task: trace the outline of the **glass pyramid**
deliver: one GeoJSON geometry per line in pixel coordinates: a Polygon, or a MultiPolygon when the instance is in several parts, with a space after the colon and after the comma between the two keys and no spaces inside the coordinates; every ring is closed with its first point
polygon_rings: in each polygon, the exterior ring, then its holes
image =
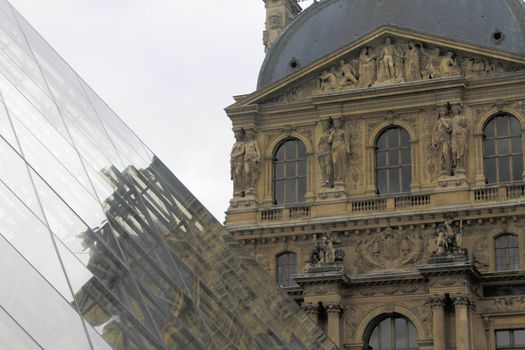
{"type": "Polygon", "coordinates": [[[153,349],[336,349],[331,343],[269,277],[162,163],[11,6],[6,0],[0,1],[0,349],[32,349],[69,350],[98,349],[148,350],[153,349]]]}

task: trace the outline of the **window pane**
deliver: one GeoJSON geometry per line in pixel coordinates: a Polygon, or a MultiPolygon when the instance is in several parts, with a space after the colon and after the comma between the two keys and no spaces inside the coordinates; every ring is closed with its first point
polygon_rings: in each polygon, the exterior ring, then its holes
{"type": "Polygon", "coordinates": [[[296,194],[296,182],[295,178],[290,180],[285,180],[285,203],[292,203],[297,201],[296,194]]]}
{"type": "Polygon", "coordinates": [[[297,197],[298,202],[304,202],[305,200],[305,196],[307,189],[306,178],[302,178],[298,179],[298,199],[297,197]]]}
{"type": "Polygon", "coordinates": [[[484,130],[484,133],[485,137],[490,138],[494,138],[494,131],[495,119],[497,118],[494,118],[487,124],[484,130]]]}
{"type": "Polygon", "coordinates": [[[409,147],[410,145],[409,140],[409,136],[408,132],[407,132],[403,129],[397,129],[400,130],[401,136],[401,141],[400,145],[403,147],[409,147]]]}
{"type": "Polygon", "coordinates": [[[497,331],[496,334],[496,345],[499,346],[508,346],[511,344],[510,339],[510,332],[508,331],[497,331]]]}
{"type": "Polygon", "coordinates": [[[399,169],[395,168],[393,169],[389,169],[389,193],[396,193],[400,192],[400,187],[399,180],[400,182],[399,175],[399,169]]]}
{"type": "Polygon", "coordinates": [[[387,129],[388,149],[394,148],[398,148],[399,146],[399,129],[397,128],[387,129]]]}
{"type": "Polygon", "coordinates": [[[503,139],[498,139],[497,142],[497,155],[508,155],[509,153],[509,139],[505,138],[503,139]]]}
{"type": "Polygon", "coordinates": [[[379,349],[379,327],[378,327],[376,328],[375,328],[370,337],[369,346],[373,349],[379,349]]]}
{"type": "Polygon", "coordinates": [[[498,157],[499,180],[499,182],[506,182],[510,181],[510,173],[509,169],[510,165],[509,161],[509,157],[498,157]]]}
{"type": "Polygon", "coordinates": [[[275,166],[275,179],[282,179],[284,176],[284,164],[282,163],[276,163],[275,166]]]}
{"type": "Polygon", "coordinates": [[[409,328],[409,346],[413,348],[416,348],[417,346],[417,332],[415,326],[410,322],[408,322],[409,328]]]}
{"type": "Polygon", "coordinates": [[[284,145],[283,145],[281,146],[280,146],[276,153],[275,160],[280,161],[284,160],[284,145]]]}
{"type": "Polygon", "coordinates": [[[495,157],[490,159],[485,159],[484,164],[484,173],[486,178],[486,182],[490,184],[492,183],[496,183],[497,181],[496,165],[496,161],[495,157]]]}
{"type": "Polygon", "coordinates": [[[522,142],[521,137],[512,137],[511,140],[511,152],[514,154],[522,154],[522,142]]]}
{"type": "Polygon", "coordinates": [[[384,152],[377,152],[376,157],[376,161],[377,167],[385,167],[386,165],[386,153],[384,152]]]}
{"type": "Polygon", "coordinates": [[[307,175],[306,172],[307,169],[306,160],[301,160],[303,161],[299,161],[298,164],[297,176],[305,176],[307,175]]]}
{"type": "Polygon", "coordinates": [[[408,347],[408,342],[407,323],[405,319],[397,318],[395,321],[396,339],[395,343],[396,347],[396,350],[399,349],[404,349],[408,347]]]}
{"type": "Polygon", "coordinates": [[[383,133],[378,139],[376,147],[377,147],[377,150],[385,150],[386,148],[386,133],[383,133]]]}
{"type": "Polygon", "coordinates": [[[402,192],[408,192],[410,191],[411,179],[411,168],[409,167],[403,167],[402,170],[402,192]]]}
{"type": "Polygon", "coordinates": [[[295,177],[296,177],[296,166],[297,166],[296,162],[287,162],[286,165],[286,178],[295,177]]]}
{"type": "Polygon", "coordinates": [[[495,140],[489,139],[490,140],[485,140],[483,144],[484,146],[484,156],[486,157],[495,155],[495,140]]]}
{"type": "Polygon", "coordinates": [[[496,120],[496,127],[497,137],[506,136],[509,134],[509,128],[508,130],[509,125],[508,121],[508,117],[500,116],[495,118],[496,120]]]}
{"type": "Polygon", "coordinates": [[[296,159],[296,141],[288,141],[285,143],[286,147],[286,159],[289,160],[296,159]]]}
{"type": "Polygon", "coordinates": [[[518,181],[522,180],[523,166],[523,157],[520,153],[520,155],[514,156],[512,158],[512,181],[518,181]]]}
{"type": "Polygon", "coordinates": [[[306,148],[302,142],[298,141],[297,140],[298,157],[300,159],[305,159],[306,157],[306,148]]]}
{"type": "Polygon", "coordinates": [[[495,247],[497,248],[501,248],[506,247],[508,243],[507,244],[508,239],[508,235],[503,235],[499,237],[498,237],[495,242],[495,247]]]}
{"type": "Polygon", "coordinates": [[[392,319],[387,319],[380,324],[380,332],[381,350],[393,350],[391,345],[392,343],[392,330],[391,323],[392,319]]]}
{"type": "Polygon", "coordinates": [[[521,126],[518,120],[514,117],[509,116],[508,119],[509,117],[510,126],[511,136],[517,136],[521,135],[521,126]]]}
{"type": "Polygon", "coordinates": [[[280,204],[284,203],[284,181],[275,181],[274,185],[275,187],[274,192],[274,196],[276,204],[280,204]]]}
{"type": "Polygon", "coordinates": [[[406,149],[408,150],[402,150],[402,165],[411,165],[411,153],[410,149],[406,149]]]}
{"type": "Polygon", "coordinates": [[[514,345],[524,346],[525,344],[525,329],[521,329],[523,330],[515,330],[514,333],[514,345]]]}
{"type": "Polygon", "coordinates": [[[391,166],[397,166],[399,163],[399,153],[398,149],[393,149],[395,150],[390,150],[389,153],[388,165],[391,166]]]}
{"type": "Polygon", "coordinates": [[[384,194],[387,193],[387,185],[386,170],[382,169],[384,170],[377,170],[377,185],[378,191],[380,194],[384,194]]]}

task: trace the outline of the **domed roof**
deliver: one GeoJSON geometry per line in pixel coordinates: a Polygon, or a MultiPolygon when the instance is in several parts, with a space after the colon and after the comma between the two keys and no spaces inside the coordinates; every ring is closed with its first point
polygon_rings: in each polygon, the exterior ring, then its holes
{"type": "Polygon", "coordinates": [[[259,74],[258,89],[282,78],[292,72],[291,62],[295,61],[299,66],[304,67],[328,54],[385,25],[393,25],[424,34],[433,35],[521,55],[525,55],[525,6],[521,0],[323,0],[312,5],[296,18],[283,32],[268,53],[259,74]],[[501,32],[500,40],[494,40],[493,33],[501,32]]]}

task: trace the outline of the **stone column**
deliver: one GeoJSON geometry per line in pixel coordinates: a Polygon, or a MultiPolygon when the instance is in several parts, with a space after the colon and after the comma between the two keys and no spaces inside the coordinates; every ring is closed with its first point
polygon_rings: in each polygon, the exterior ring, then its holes
{"type": "Polygon", "coordinates": [[[343,306],[340,304],[328,304],[326,307],[327,317],[328,315],[328,321],[327,330],[328,336],[337,346],[341,347],[341,314],[343,310],[343,306]]]}
{"type": "Polygon", "coordinates": [[[429,303],[431,307],[432,311],[432,320],[433,342],[433,350],[445,350],[445,330],[444,307],[444,297],[436,295],[430,298],[429,303]]]}
{"type": "Polygon", "coordinates": [[[456,333],[456,350],[471,350],[470,334],[469,319],[469,312],[470,302],[468,297],[460,295],[454,298],[455,313],[456,333]]]}
{"type": "Polygon", "coordinates": [[[319,312],[318,307],[319,306],[314,303],[310,302],[306,303],[306,302],[302,304],[302,309],[313,322],[318,326],[319,324],[319,312]]]}

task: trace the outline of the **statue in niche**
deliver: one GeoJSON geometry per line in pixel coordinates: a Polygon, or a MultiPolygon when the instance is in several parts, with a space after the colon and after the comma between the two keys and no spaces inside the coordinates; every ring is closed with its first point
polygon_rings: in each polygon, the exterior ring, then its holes
{"type": "Polygon", "coordinates": [[[244,179],[245,193],[249,194],[254,192],[255,186],[259,173],[260,152],[257,143],[255,139],[255,134],[254,130],[246,130],[246,140],[244,145],[245,149],[244,158],[244,179]]]}
{"type": "Polygon", "coordinates": [[[399,67],[396,68],[396,62],[398,66],[399,65],[398,57],[399,58],[403,56],[398,50],[394,44],[392,44],[392,39],[386,36],[384,44],[383,44],[377,48],[377,82],[381,82],[398,80],[400,78],[398,75],[400,70],[399,67]]]}
{"type": "Polygon", "coordinates": [[[324,70],[319,77],[320,86],[320,90],[323,91],[336,90],[339,86],[339,81],[335,71],[335,70],[334,66],[328,70],[324,70]]]}
{"type": "Polygon", "coordinates": [[[450,118],[448,114],[448,110],[446,106],[441,106],[438,111],[438,119],[436,125],[435,131],[433,135],[432,145],[436,150],[439,158],[440,164],[440,175],[450,176],[452,173],[451,140],[451,123],[450,118]]]}
{"type": "Polygon", "coordinates": [[[430,53],[426,51],[421,43],[419,43],[421,50],[423,54],[427,59],[427,61],[423,73],[423,79],[434,79],[440,77],[440,66],[441,62],[440,49],[436,48],[432,49],[430,53]]]}
{"type": "Polygon", "coordinates": [[[444,77],[448,77],[457,75],[461,74],[461,70],[456,60],[452,51],[448,51],[446,56],[441,57],[440,68],[440,76],[444,77]]]}
{"type": "Polygon", "coordinates": [[[333,174],[333,180],[334,186],[343,186],[345,181],[347,159],[350,154],[349,145],[346,139],[346,134],[344,128],[344,122],[343,118],[339,118],[334,121],[334,125],[329,138],[329,142],[331,145],[332,154],[333,174]]]}
{"type": "Polygon", "coordinates": [[[432,253],[432,257],[446,256],[453,255],[459,255],[466,256],[468,250],[461,248],[463,229],[463,224],[460,220],[459,227],[453,223],[456,221],[453,217],[447,217],[444,223],[439,225],[436,230],[436,241],[437,249],[432,253]]]}
{"type": "Polygon", "coordinates": [[[345,60],[341,59],[340,61],[340,65],[339,76],[340,74],[339,83],[339,88],[343,88],[350,85],[354,85],[357,84],[356,71],[352,64],[345,62],[345,60]]]}
{"type": "Polygon", "coordinates": [[[233,180],[234,196],[238,197],[242,197],[244,192],[244,158],[245,152],[244,131],[245,130],[242,129],[234,131],[236,142],[233,146],[230,156],[231,174],[231,180],[233,180]]]}
{"type": "Polygon", "coordinates": [[[455,174],[460,174],[465,172],[465,157],[467,149],[468,126],[466,117],[461,114],[462,110],[460,105],[452,105],[452,111],[451,126],[452,130],[451,147],[453,166],[455,174]]]}
{"type": "Polygon", "coordinates": [[[321,122],[323,132],[320,137],[318,145],[318,160],[321,168],[322,178],[323,180],[322,187],[332,187],[333,166],[332,161],[332,146],[330,142],[331,132],[332,132],[331,125],[331,119],[328,119],[321,122]]]}
{"type": "Polygon", "coordinates": [[[359,79],[356,85],[356,87],[360,88],[364,88],[369,87],[373,84],[375,80],[376,70],[375,71],[376,65],[375,61],[376,57],[375,55],[370,55],[370,49],[365,47],[361,49],[358,61],[359,67],[359,79]]]}
{"type": "Polygon", "coordinates": [[[405,81],[414,81],[421,80],[420,57],[419,52],[415,43],[411,41],[406,47],[404,53],[405,62],[404,67],[404,73],[405,81]]]}

